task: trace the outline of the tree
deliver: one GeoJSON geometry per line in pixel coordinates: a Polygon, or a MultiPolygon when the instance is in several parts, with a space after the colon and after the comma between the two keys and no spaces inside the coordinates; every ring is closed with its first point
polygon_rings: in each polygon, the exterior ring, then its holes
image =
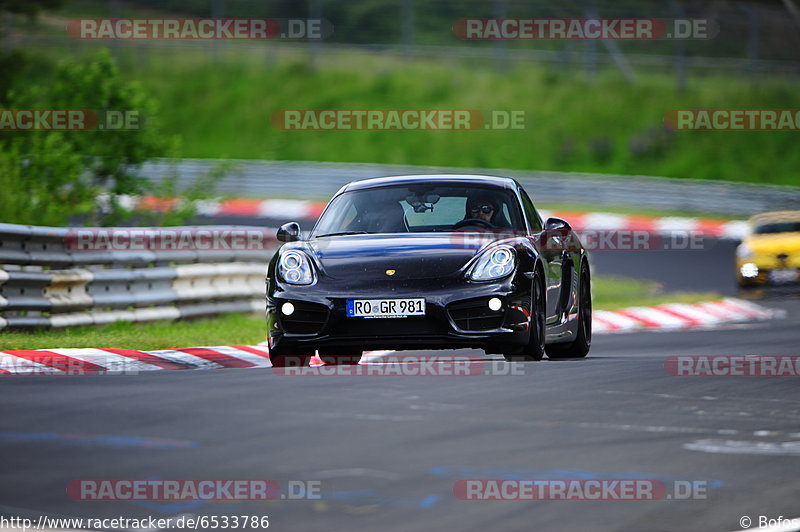
{"type": "MultiPolygon", "coordinates": [[[[100,129],[81,131],[7,131],[0,134],[0,169],[3,192],[0,196],[0,208],[4,221],[44,225],[65,225],[71,216],[91,214],[95,209],[96,197],[102,191],[108,192],[113,206],[116,195],[140,193],[146,184],[135,176],[136,169],[147,159],[165,154],[170,144],[159,129],[154,101],[147,96],[139,84],[125,81],[120,76],[115,62],[107,51],[103,51],[90,61],[64,64],[57,68],[54,76],[42,85],[36,85],[24,76],[15,83],[24,86],[24,92],[11,89],[4,95],[0,94],[0,103],[11,109],[75,109],[127,111],[137,111],[142,121],[139,129],[119,131],[100,129]]],[[[21,69],[25,61],[16,61],[21,69]]]]}

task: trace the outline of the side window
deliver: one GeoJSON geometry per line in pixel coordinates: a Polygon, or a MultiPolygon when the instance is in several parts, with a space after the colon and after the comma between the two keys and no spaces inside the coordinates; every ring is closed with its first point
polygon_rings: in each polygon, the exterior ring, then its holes
{"type": "Polygon", "coordinates": [[[532,231],[537,232],[542,231],[542,222],[531,200],[524,189],[520,187],[519,190],[524,208],[527,216],[530,222],[532,231]]]}

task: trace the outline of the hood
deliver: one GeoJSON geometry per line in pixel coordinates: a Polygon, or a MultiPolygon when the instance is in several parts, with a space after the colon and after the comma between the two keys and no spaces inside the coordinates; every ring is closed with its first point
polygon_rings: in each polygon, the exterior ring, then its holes
{"type": "Polygon", "coordinates": [[[755,255],[765,255],[769,256],[783,254],[792,255],[796,255],[800,254],[800,233],[795,232],[793,233],[761,234],[757,235],[751,235],[746,242],[755,255]]]}
{"type": "Polygon", "coordinates": [[[412,235],[404,234],[354,235],[336,236],[312,239],[306,243],[306,249],[312,254],[318,265],[327,276],[340,279],[352,278],[356,277],[361,280],[386,279],[390,277],[399,280],[439,278],[457,274],[476,253],[479,247],[464,239],[461,233],[426,233],[412,235]],[[396,270],[392,277],[386,274],[386,270],[396,270]]]}

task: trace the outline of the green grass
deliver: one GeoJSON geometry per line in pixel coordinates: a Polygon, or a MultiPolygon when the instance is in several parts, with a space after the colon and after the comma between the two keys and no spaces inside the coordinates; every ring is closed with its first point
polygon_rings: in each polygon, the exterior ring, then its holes
{"type": "Polygon", "coordinates": [[[152,350],[194,346],[256,344],[264,341],[266,337],[265,320],[263,316],[235,314],[229,314],[214,318],[182,322],[164,322],[142,323],[119,322],[100,327],[78,327],[59,330],[47,330],[32,332],[0,332],[0,350],[21,349],[72,348],[79,347],[124,348],[144,350],[152,350]]]}
{"type": "Polygon", "coordinates": [[[594,308],[600,310],[611,310],[634,306],[649,306],[667,303],[690,303],[720,299],[721,295],[714,292],[665,292],[661,284],[654,281],[645,281],[615,276],[606,276],[604,277],[595,277],[593,284],[593,298],[594,308]]]}
{"type": "Polygon", "coordinates": [[[763,80],[758,86],[724,77],[695,77],[685,93],[676,93],[669,75],[642,74],[640,84],[632,87],[608,71],[590,85],[577,74],[554,72],[538,65],[525,64],[502,75],[486,66],[451,61],[419,60],[413,63],[367,54],[347,53],[322,55],[317,69],[308,68],[305,55],[278,55],[267,61],[267,48],[256,52],[245,49],[235,57],[222,54],[215,64],[186,52],[167,51],[163,56],[149,55],[147,61],[130,63],[127,75],[140,80],[161,103],[163,125],[168,132],[181,135],[183,156],[383,163],[590,172],[758,182],[797,185],[796,169],[800,163],[800,151],[795,149],[796,132],[694,132],[664,133],[662,119],[667,110],[681,108],[800,108],[800,93],[791,82],[763,80]],[[418,132],[410,131],[279,131],[270,123],[273,112],[283,109],[347,109],[424,108],[526,110],[528,119],[527,129],[504,131],[418,132]],[[637,142],[647,145],[638,153],[629,147],[637,142]],[[608,152],[591,146],[607,142],[608,152]]]}
{"type": "MultiPolygon", "coordinates": [[[[30,332],[0,332],[0,350],[93,347],[150,350],[184,347],[222,345],[250,345],[264,341],[266,334],[264,317],[252,315],[231,314],[214,318],[183,322],[132,323],[120,322],[102,327],[86,327],[30,332]]],[[[719,293],[664,293],[658,283],[615,277],[594,278],[593,288],[594,308],[609,310],[630,306],[649,305],[671,302],[693,302],[719,299],[719,293]]]]}
{"type": "MultiPolygon", "coordinates": [[[[668,110],[690,108],[726,108],[749,109],[800,108],[800,93],[792,80],[764,75],[756,81],[731,75],[693,73],[684,92],[676,91],[671,73],[637,71],[638,85],[630,85],[612,68],[601,69],[596,79],[589,83],[581,70],[521,62],[504,72],[485,62],[423,58],[410,60],[368,51],[322,50],[311,67],[310,49],[273,43],[227,42],[198,47],[167,47],[157,42],[146,48],[122,42],[115,50],[125,77],[138,81],[161,103],[158,121],[168,134],[180,137],[181,157],[360,162],[642,175],[796,185],[800,153],[796,148],[797,132],[667,132],[661,123],[668,110]],[[271,124],[273,112],[288,109],[416,109],[524,110],[528,121],[523,130],[427,131],[282,131],[271,124]]],[[[107,43],[72,41],[69,50],[79,56],[92,54],[107,43]]],[[[64,48],[37,48],[38,53],[63,61],[64,48]]],[[[46,82],[46,68],[38,74],[46,82]]]]}

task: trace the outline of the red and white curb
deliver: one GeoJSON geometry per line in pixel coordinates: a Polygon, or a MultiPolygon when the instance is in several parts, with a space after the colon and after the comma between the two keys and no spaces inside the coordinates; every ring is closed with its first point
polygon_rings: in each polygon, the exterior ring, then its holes
{"type": "MultiPolygon", "coordinates": [[[[272,367],[267,346],[263,345],[238,345],[182,348],[151,351],[109,348],[73,348],[38,350],[18,350],[0,351],[0,374],[11,374],[84,375],[89,374],[136,374],[149,371],[170,370],[253,369],[272,367]]],[[[362,363],[374,362],[392,351],[369,351],[362,356],[362,363]]],[[[310,366],[324,365],[323,361],[316,355],[311,358],[310,366]]]]}
{"type": "Polygon", "coordinates": [[[567,220],[576,231],[614,231],[641,232],[657,234],[668,233],[684,233],[707,237],[714,237],[724,239],[742,240],[748,233],[748,222],[740,220],[720,220],[684,217],[658,217],[639,215],[631,215],[600,212],[591,213],[541,210],[540,215],[545,219],[550,216],[555,216],[567,220]]]}
{"type": "MultiPolygon", "coordinates": [[[[540,215],[544,218],[556,216],[567,220],[576,231],[638,231],[657,234],[675,232],[684,232],[702,236],[741,240],[747,234],[748,226],[747,221],[737,220],[722,220],[686,217],[659,217],[629,214],[619,214],[603,212],[582,212],[541,210],[540,215]]],[[[322,202],[286,199],[272,199],[266,200],[246,198],[221,200],[206,200],[194,202],[198,213],[207,217],[238,216],[248,218],[275,218],[302,221],[314,221],[320,216],[326,204],[322,202]]],[[[183,200],[179,198],[159,198],[151,196],[124,196],[120,200],[124,207],[134,209],[164,212],[177,208],[183,200]]]]}
{"type": "MultiPolygon", "coordinates": [[[[250,198],[221,199],[199,200],[193,203],[198,214],[209,217],[228,216],[237,216],[249,218],[279,218],[289,220],[317,220],[327,203],[304,200],[276,199],[265,200],[250,198]]],[[[126,209],[162,212],[168,212],[181,207],[185,200],[181,198],[163,198],[152,196],[139,196],[123,195],[116,198],[126,209]]]]}
{"type": "Polygon", "coordinates": [[[147,371],[196,369],[204,370],[213,369],[248,369],[271,367],[267,346],[257,345],[253,346],[233,345],[229,346],[197,347],[150,351],[141,351],[129,349],[95,348],[75,348],[36,350],[20,350],[0,351],[0,373],[27,374],[78,375],[102,372],[106,373],[131,374],[147,371]]]}
{"type": "MultiPolygon", "coordinates": [[[[166,370],[254,369],[271,367],[267,345],[231,345],[227,346],[195,347],[150,351],[104,348],[75,348],[36,350],[18,350],[0,351],[0,374],[41,374],[54,375],[117,374],[137,374],[141,372],[166,370]]],[[[728,323],[769,320],[777,316],[777,312],[743,300],[730,298],[719,301],[690,304],[667,304],[650,307],[632,307],[614,311],[594,311],[593,328],[597,335],[625,332],[711,328],[728,323]]],[[[380,363],[381,358],[394,351],[367,351],[362,358],[362,363],[380,363]]],[[[317,355],[311,358],[311,366],[323,365],[322,360],[317,355]]]]}
{"type": "Polygon", "coordinates": [[[778,312],[744,300],[733,298],[726,298],[722,300],[689,304],[679,303],[664,304],[650,307],[630,307],[614,311],[594,310],[593,315],[593,333],[598,334],[660,330],[676,330],[713,328],[725,324],[753,321],[763,321],[778,317],[778,312]]]}

